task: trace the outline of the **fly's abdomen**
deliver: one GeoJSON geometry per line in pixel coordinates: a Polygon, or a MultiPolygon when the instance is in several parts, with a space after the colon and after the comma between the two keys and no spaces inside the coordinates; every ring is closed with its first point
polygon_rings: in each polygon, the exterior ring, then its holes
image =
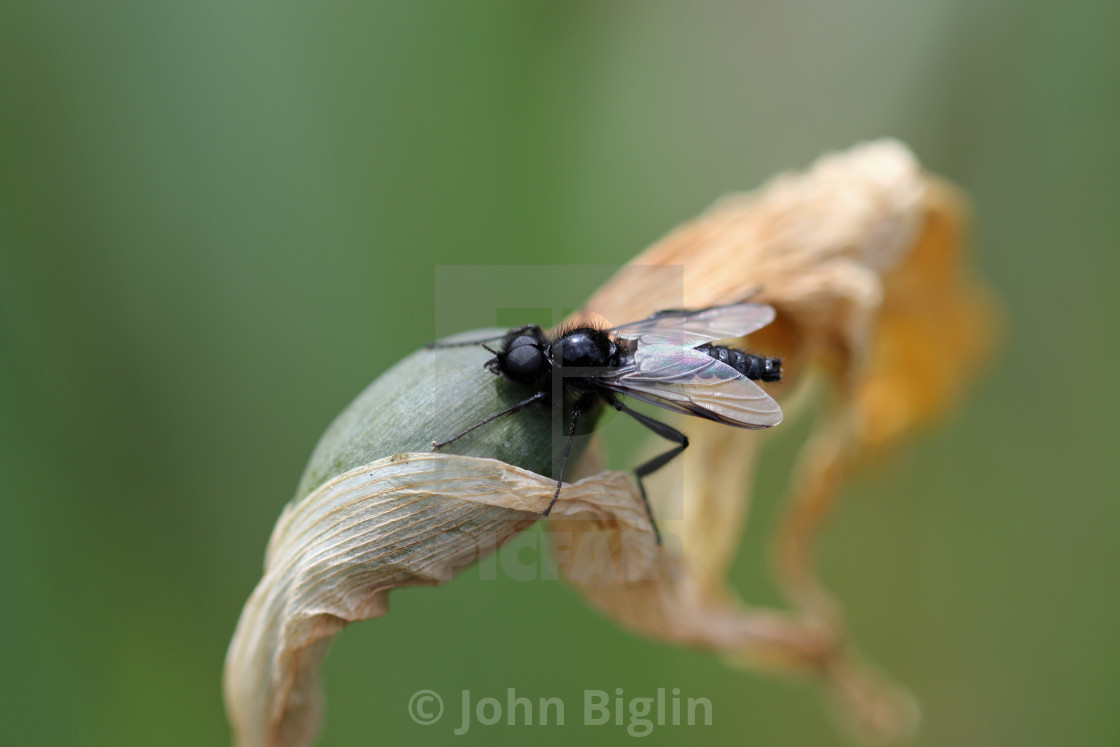
{"type": "Polygon", "coordinates": [[[749,379],[770,382],[780,381],[781,377],[781,359],[764,357],[726,346],[704,344],[695,348],[730,366],[749,379]]]}

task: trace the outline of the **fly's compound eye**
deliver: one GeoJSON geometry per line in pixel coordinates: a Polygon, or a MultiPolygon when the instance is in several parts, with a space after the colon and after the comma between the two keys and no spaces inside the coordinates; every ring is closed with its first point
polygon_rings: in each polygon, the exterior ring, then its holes
{"type": "Polygon", "coordinates": [[[514,341],[505,357],[505,368],[508,374],[516,378],[535,376],[541,369],[544,362],[544,354],[531,338],[520,338],[514,341]],[[522,339],[527,339],[531,342],[518,345],[517,342],[522,339]]]}

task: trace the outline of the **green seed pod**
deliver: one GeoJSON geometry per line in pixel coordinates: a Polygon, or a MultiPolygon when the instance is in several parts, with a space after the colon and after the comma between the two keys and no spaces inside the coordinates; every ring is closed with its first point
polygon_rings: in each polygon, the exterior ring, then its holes
{"type": "MultiPolygon", "coordinates": [[[[314,449],[296,492],[297,502],[328,480],[357,467],[394,454],[431,451],[433,441],[446,440],[484,419],[508,408],[532,394],[483,367],[492,355],[479,345],[416,350],[372,382],[330,425],[314,449]]],[[[492,458],[554,478],[554,457],[563,446],[565,438],[553,439],[553,409],[536,403],[525,409],[492,421],[444,447],[443,452],[492,458]]],[[[504,330],[484,329],[452,336],[448,341],[487,339],[503,334],[504,330]]],[[[593,427],[601,409],[581,417],[581,433],[593,427]]],[[[575,439],[568,469],[577,461],[586,439],[575,439]]],[[[561,432],[567,434],[567,422],[560,422],[561,432]]]]}

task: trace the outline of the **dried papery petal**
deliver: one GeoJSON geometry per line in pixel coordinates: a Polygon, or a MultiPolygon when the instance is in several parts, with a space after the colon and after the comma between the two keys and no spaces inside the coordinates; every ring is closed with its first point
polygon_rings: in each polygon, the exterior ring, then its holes
{"type": "Polygon", "coordinates": [[[860,355],[870,333],[869,325],[881,299],[880,273],[896,264],[907,254],[921,225],[920,205],[926,186],[916,160],[902,144],[887,140],[860,146],[846,153],[822,157],[806,175],[781,175],[756,192],[725,197],[699,217],[681,226],[637,257],[591,298],[584,308],[618,322],[640,318],[662,308],[697,308],[739,301],[747,297],[776,306],[779,321],[751,339],[773,344],[773,350],[792,360],[790,370],[798,371],[800,358],[825,349],[847,360],[860,355]],[[659,284],[662,276],[644,268],[663,265],[680,266],[683,272],[683,300],[679,288],[659,284]]]}
{"type": "Polygon", "coordinates": [[[861,414],[858,434],[862,449],[870,454],[879,453],[910,435],[916,429],[934,422],[959,403],[974,378],[969,374],[984,368],[990,357],[999,317],[997,303],[984,283],[974,275],[965,255],[967,205],[962,195],[947,182],[927,177],[922,229],[905,263],[883,276],[885,291],[881,312],[877,317],[871,358],[855,392],[856,407],[861,414]]]}
{"type": "MultiPolygon", "coordinates": [[[[813,621],[794,614],[745,605],[731,594],[726,584],[708,585],[709,577],[692,566],[697,556],[681,553],[673,530],[681,521],[660,520],[667,545],[651,555],[656,548],[627,539],[635,525],[616,522],[589,522],[558,518],[543,525],[553,542],[560,577],[583,595],[588,602],[626,628],[652,639],[712,650],[736,666],[812,676],[831,685],[830,693],[841,721],[858,737],[875,740],[910,732],[919,714],[913,699],[843,649],[837,629],[821,621],[813,621]],[[643,568],[642,574],[626,572],[627,568],[643,568]],[[640,562],[628,557],[640,553],[640,562]]],[[[591,449],[581,466],[589,472],[599,471],[597,450],[591,449]]],[[[729,472],[725,458],[711,464],[720,473],[729,472]]]]}
{"type": "MultiPolygon", "coordinates": [[[[321,699],[318,669],[331,639],[348,623],[381,616],[388,611],[388,591],[399,586],[440,584],[541,517],[555,490],[555,481],[496,460],[445,454],[417,453],[386,457],[333,478],[301,500],[289,505],[277,523],[269,545],[264,576],[246,604],[227,655],[224,692],[236,744],[241,747],[310,745],[319,728],[321,699]]],[[[553,517],[579,519],[574,524],[625,528],[627,542],[613,559],[626,578],[656,579],[657,548],[632,478],[624,473],[605,472],[564,487],[564,498],[553,507],[553,517]]]]}
{"type": "Polygon", "coordinates": [[[673,531],[682,541],[677,567],[682,574],[669,587],[629,588],[624,594],[576,585],[607,614],[639,632],[674,642],[712,646],[737,664],[815,673],[827,684],[862,736],[886,740],[911,731],[918,713],[911,699],[847,651],[839,607],[817,582],[811,564],[813,538],[852,468],[946,410],[964,388],[958,356],[977,361],[990,344],[990,304],[984,287],[964,270],[960,202],[950,186],[924,175],[909,150],[890,140],[861,145],[847,152],[821,158],[806,174],[781,176],[756,192],[724,199],[647,250],[594,295],[583,310],[619,322],[641,318],[661,308],[681,307],[680,288],[666,286],[651,266],[679,265],[683,274],[683,306],[698,308],[750,299],[774,305],[778,320],[750,337],[749,348],[784,358],[785,381],[770,391],[781,394],[788,413],[789,389],[813,369],[824,372],[834,395],[798,461],[789,517],[779,533],[778,578],[798,614],[750,610],[760,626],[787,643],[768,648],[716,636],[704,620],[717,620],[734,597],[724,578],[748,514],[750,483],[758,447],[769,435],[688,421],[691,448],[684,455],[684,512],[673,531]],[[705,613],[694,616],[673,607],[688,603],[705,613]]]}
{"type": "Polygon", "coordinates": [[[626,528],[612,523],[561,520],[551,520],[546,528],[554,546],[560,575],[593,605],[625,627],[650,638],[726,652],[734,651],[753,660],[818,671],[827,667],[835,644],[827,630],[797,623],[788,614],[753,609],[699,585],[700,575],[688,571],[680,553],[669,548],[639,546],[626,537],[626,528]],[[638,548],[654,551],[631,565],[645,569],[641,575],[629,572],[627,560],[635,560],[638,548]]]}
{"type": "MultiPolygon", "coordinates": [[[[689,433],[697,452],[689,462],[689,469],[702,471],[706,479],[690,482],[688,502],[676,510],[682,514],[684,520],[673,522],[672,530],[680,537],[684,547],[706,546],[705,553],[687,553],[685,558],[698,581],[713,596],[726,596],[728,592],[725,576],[739,549],[739,537],[723,530],[726,526],[741,527],[746,523],[749,503],[742,498],[750,492],[758,451],[753,445],[759,434],[755,431],[732,429],[713,422],[701,421],[687,425],[689,433]]],[[[662,510],[658,515],[673,516],[673,510],[662,510]]]]}
{"type": "MultiPolygon", "coordinates": [[[[677,229],[636,258],[591,298],[584,309],[613,320],[639,319],[660,308],[680,306],[679,289],[657,284],[663,275],[645,270],[650,265],[680,265],[684,279],[684,307],[696,308],[738,301],[748,296],[775,306],[778,320],[751,336],[750,347],[783,358],[787,389],[814,362],[823,361],[840,386],[852,386],[869,349],[875,318],[883,297],[882,270],[898,264],[908,252],[920,227],[925,182],[912,154],[893,140],[858,147],[847,153],[823,157],[806,175],[783,175],[754,193],[725,198],[704,214],[677,229]]],[[[721,587],[729,549],[737,544],[742,524],[728,520],[727,504],[733,500],[746,502],[748,491],[729,500],[710,473],[726,485],[747,484],[754,459],[750,454],[768,433],[734,433],[690,422],[691,446],[683,458],[691,481],[683,536],[694,538],[683,548],[696,568],[707,568],[704,584],[721,587]],[[744,456],[728,461],[728,448],[744,456]]]]}
{"type": "Polygon", "coordinates": [[[921,206],[922,228],[904,262],[882,276],[883,302],[873,324],[868,362],[860,368],[849,395],[837,397],[825,419],[817,427],[817,437],[804,448],[787,521],[780,532],[778,566],[786,592],[803,609],[821,617],[839,619],[837,605],[818,583],[812,569],[812,544],[844,481],[861,466],[879,457],[946,413],[958,403],[969,383],[989,359],[998,319],[996,302],[987,288],[971,271],[965,260],[966,212],[964,198],[948,183],[927,176],[927,188],[921,206]]]}

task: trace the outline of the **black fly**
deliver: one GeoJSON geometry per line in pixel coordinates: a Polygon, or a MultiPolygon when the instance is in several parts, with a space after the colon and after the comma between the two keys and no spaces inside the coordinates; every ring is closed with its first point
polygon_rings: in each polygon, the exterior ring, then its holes
{"type": "Polygon", "coordinates": [[[547,516],[558,498],[567,461],[580,417],[602,401],[627,414],[655,433],[677,445],[636,468],[637,481],[658,543],[660,539],[642,480],[682,453],[690,442],[680,430],[628,407],[618,396],[625,395],[673,411],[743,428],[756,429],[778,425],[783,417],[779,405],[753,381],[780,381],[782,362],[713,342],[748,335],[774,321],[774,310],[766,304],[742,303],[694,311],[678,310],[659,311],[645,320],[605,330],[585,327],[564,330],[552,338],[535,324],[516,328],[499,337],[462,343],[435,343],[432,347],[480,344],[495,355],[485,367],[521,388],[528,395],[507,409],[490,416],[446,440],[432,443],[437,450],[495,419],[538,403],[552,405],[554,392],[572,400],[569,426],[554,495],[543,514],[547,516]],[[484,343],[501,339],[500,349],[492,349],[484,343]]]}

